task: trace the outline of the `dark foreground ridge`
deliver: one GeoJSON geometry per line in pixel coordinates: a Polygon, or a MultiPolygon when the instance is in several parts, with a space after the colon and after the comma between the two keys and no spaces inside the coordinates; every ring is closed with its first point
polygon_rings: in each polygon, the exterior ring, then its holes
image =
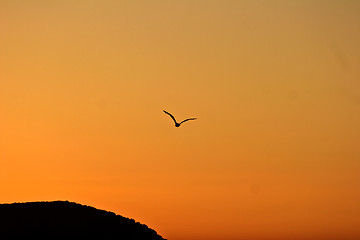
{"type": "Polygon", "coordinates": [[[5,204],[0,204],[0,239],[13,239],[21,237],[34,237],[34,239],[44,238],[52,239],[60,237],[64,239],[84,239],[89,237],[91,239],[96,238],[100,239],[145,240],[163,240],[163,238],[152,229],[131,219],[123,217],[114,213],[98,209],[88,206],[66,201],[56,201],[52,202],[33,202],[5,204]]]}

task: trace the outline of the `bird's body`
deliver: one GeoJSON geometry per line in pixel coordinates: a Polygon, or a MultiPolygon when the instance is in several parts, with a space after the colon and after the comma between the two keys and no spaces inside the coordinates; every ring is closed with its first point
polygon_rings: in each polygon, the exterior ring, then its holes
{"type": "Polygon", "coordinates": [[[195,120],[197,118],[189,118],[184,120],[179,123],[178,123],[173,115],[168,112],[164,110],[163,109],[164,113],[165,113],[169,115],[173,120],[175,124],[175,127],[180,127],[181,124],[187,121],[191,120],[195,120]]]}

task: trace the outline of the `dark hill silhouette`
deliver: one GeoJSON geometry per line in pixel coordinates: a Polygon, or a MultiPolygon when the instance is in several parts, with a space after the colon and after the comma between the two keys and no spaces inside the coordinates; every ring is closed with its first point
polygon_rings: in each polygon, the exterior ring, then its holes
{"type": "Polygon", "coordinates": [[[33,236],[33,239],[41,239],[45,238],[50,239],[60,238],[67,239],[83,239],[88,238],[134,240],[163,240],[163,238],[150,228],[131,219],[123,217],[114,213],[75,203],[66,201],[56,201],[52,202],[32,202],[22,203],[0,204],[0,239],[21,239],[19,238],[29,239],[33,236]]]}

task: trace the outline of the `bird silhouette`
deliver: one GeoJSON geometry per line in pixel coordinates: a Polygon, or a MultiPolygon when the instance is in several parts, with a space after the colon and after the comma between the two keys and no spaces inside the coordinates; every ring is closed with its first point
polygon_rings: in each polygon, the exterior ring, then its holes
{"type": "Polygon", "coordinates": [[[175,127],[180,127],[181,124],[185,122],[190,120],[194,120],[198,118],[189,118],[184,120],[179,123],[178,123],[173,115],[168,112],[164,110],[163,109],[164,113],[165,113],[169,115],[173,120],[175,124],[175,127]]]}

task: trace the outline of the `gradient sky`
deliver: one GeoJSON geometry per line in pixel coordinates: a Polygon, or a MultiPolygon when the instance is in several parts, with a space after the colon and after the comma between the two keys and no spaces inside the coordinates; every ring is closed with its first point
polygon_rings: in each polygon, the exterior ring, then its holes
{"type": "Polygon", "coordinates": [[[237,0],[132,1],[104,0],[0,0],[0,202],[68,200],[115,212],[148,225],[164,237],[174,240],[295,239],[317,239],[330,236],[360,237],[360,1],[354,0],[237,0]],[[190,116],[199,118],[176,129],[163,109],[173,113],[180,120],[190,116]]]}

